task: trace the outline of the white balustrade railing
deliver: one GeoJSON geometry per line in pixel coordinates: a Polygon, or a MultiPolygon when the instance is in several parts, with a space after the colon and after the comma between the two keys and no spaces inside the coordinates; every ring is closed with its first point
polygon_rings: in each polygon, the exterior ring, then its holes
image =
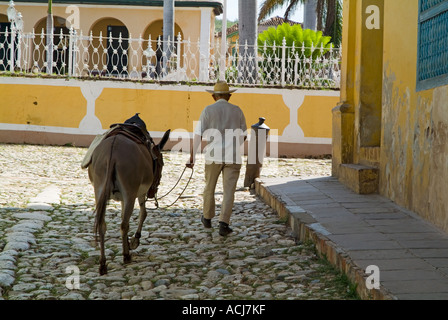
{"type": "Polygon", "coordinates": [[[86,77],[121,78],[139,80],[212,83],[223,78],[233,85],[284,86],[294,86],[308,88],[339,88],[341,50],[334,48],[287,46],[285,42],[271,46],[265,45],[261,47],[235,44],[227,44],[225,58],[220,47],[220,41],[209,43],[206,52],[199,42],[181,38],[180,34],[172,41],[168,41],[165,46],[161,39],[152,39],[150,35],[147,39],[107,35],[85,35],[71,30],[67,33],[53,34],[52,50],[48,50],[46,33],[18,33],[11,29],[0,33],[0,73],[14,73],[20,75],[45,73],[65,77],[86,77]]]}

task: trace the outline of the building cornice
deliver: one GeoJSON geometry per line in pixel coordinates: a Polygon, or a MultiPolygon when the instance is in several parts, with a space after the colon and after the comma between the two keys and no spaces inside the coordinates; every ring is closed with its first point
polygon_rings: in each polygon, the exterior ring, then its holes
{"type": "MultiPolygon", "coordinates": [[[[55,4],[78,5],[76,4],[85,5],[107,5],[130,6],[157,7],[163,7],[163,0],[53,0],[54,5],[55,4]]],[[[175,7],[182,8],[190,8],[194,7],[201,8],[213,8],[215,15],[220,15],[223,11],[223,6],[221,1],[175,1],[175,7]]],[[[47,4],[49,2],[46,0],[15,0],[14,3],[43,3],[47,4]]]]}

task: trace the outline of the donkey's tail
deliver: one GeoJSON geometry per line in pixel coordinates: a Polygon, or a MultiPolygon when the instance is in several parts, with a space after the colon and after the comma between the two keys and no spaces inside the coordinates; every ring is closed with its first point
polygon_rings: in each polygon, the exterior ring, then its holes
{"type": "Polygon", "coordinates": [[[98,234],[103,234],[106,230],[105,216],[107,204],[113,187],[113,179],[115,168],[115,164],[112,159],[113,144],[112,142],[111,153],[109,159],[107,163],[105,181],[103,181],[102,188],[101,192],[96,201],[94,229],[95,238],[97,242],[98,234]]]}

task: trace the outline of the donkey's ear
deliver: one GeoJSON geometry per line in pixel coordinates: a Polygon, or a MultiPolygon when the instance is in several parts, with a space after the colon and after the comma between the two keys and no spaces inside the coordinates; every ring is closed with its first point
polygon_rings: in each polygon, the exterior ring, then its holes
{"type": "Polygon", "coordinates": [[[161,140],[158,145],[159,150],[163,150],[164,147],[168,140],[169,138],[171,129],[167,130],[161,140]]]}

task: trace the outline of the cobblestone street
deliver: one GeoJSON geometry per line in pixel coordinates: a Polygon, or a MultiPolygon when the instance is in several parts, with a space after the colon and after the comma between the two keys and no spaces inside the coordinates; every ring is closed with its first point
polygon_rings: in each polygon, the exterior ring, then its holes
{"type": "MultiPolygon", "coordinates": [[[[290,231],[273,210],[249,191],[242,188],[246,166],[242,167],[231,223],[234,232],[226,238],[219,236],[217,217],[213,221],[213,230],[204,229],[200,221],[204,180],[202,160],[196,164],[193,177],[185,193],[175,205],[169,208],[149,211],[143,230],[140,246],[132,252],[133,263],[123,265],[120,233],[121,207],[119,202],[110,201],[107,213],[106,253],[109,273],[103,277],[98,274],[99,248],[95,247],[93,231],[94,194],[86,170],[81,169],[80,165],[87,148],[0,144],[0,299],[12,300],[35,299],[99,299],[103,300],[132,299],[351,299],[352,293],[343,277],[315,254],[312,244],[296,242],[290,231]],[[79,268],[79,289],[68,289],[66,280],[79,268]]],[[[267,159],[262,170],[262,177],[295,177],[299,179],[315,176],[329,176],[331,172],[331,160],[291,159],[267,159]]],[[[176,182],[185,166],[187,154],[165,153],[163,175],[158,195],[164,195],[176,182]]],[[[174,201],[191,174],[188,168],[182,181],[170,195],[160,201],[161,208],[174,201]]],[[[135,231],[138,220],[138,205],[131,220],[130,237],[135,231]]],[[[219,205],[221,194],[221,183],[219,180],[216,197],[219,205]]],[[[154,209],[154,202],[147,202],[148,209],[154,209]]]]}

